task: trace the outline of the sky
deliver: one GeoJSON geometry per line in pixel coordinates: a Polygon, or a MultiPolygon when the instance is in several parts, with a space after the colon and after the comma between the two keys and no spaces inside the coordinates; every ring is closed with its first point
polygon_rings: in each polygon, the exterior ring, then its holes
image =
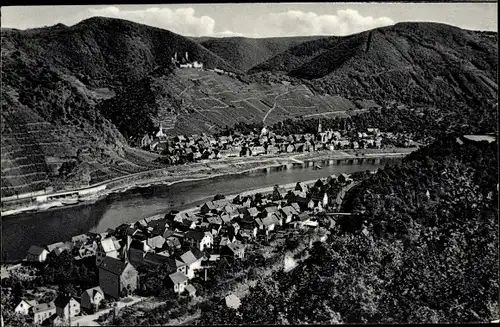
{"type": "Polygon", "coordinates": [[[347,35],[378,27],[390,25],[405,21],[417,21],[438,22],[452,25],[471,30],[497,31],[497,3],[264,3],[242,4],[228,4],[126,5],[92,6],[10,6],[1,8],[1,27],[24,29],[55,25],[61,23],[70,26],[90,17],[97,16],[120,18],[166,29],[185,36],[204,36],[223,37],[227,36],[266,37],[322,35],[347,35]]]}

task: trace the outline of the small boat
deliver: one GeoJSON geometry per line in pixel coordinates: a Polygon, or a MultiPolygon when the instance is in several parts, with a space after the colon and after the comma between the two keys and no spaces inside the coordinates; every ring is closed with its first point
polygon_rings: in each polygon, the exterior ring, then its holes
{"type": "Polygon", "coordinates": [[[317,164],[314,166],[314,169],[322,169],[322,166],[317,164]]]}

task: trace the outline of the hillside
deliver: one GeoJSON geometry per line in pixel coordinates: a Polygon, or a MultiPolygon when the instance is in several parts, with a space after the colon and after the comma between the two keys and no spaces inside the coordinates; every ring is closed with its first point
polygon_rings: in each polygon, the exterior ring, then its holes
{"type": "Polygon", "coordinates": [[[390,324],[419,323],[485,323],[499,318],[498,307],[498,162],[497,143],[459,144],[453,136],[412,153],[400,165],[387,167],[366,179],[356,188],[352,198],[354,215],[337,220],[326,243],[316,243],[310,251],[310,257],[289,273],[277,272],[270,278],[263,279],[243,298],[237,311],[228,309],[220,299],[214,297],[203,311],[198,324],[217,325],[228,324],[390,324]]]}
{"type": "Polygon", "coordinates": [[[170,74],[170,59],[176,51],[180,53],[188,51],[192,59],[203,61],[206,67],[217,67],[231,71],[237,71],[216,55],[198,44],[182,36],[160,29],[117,19],[94,17],[70,27],[60,24],[51,27],[26,30],[2,30],[2,189],[2,197],[42,189],[51,185],[57,188],[82,186],[107,178],[123,175],[157,166],[141,155],[133,154],[130,159],[126,154],[134,152],[128,149],[122,125],[110,122],[97,106],[100,102],[123,92],[145,78],[156,69],[164,74],[170,74]]]}
{"type": "MultiPolygon", "coordinates": [[[[239,122],[274,124],[288,118],[328,118],[366,111],[375,103],[400,102],[409,105],[422,104],[446,111],[444,116],[470,112],[497,101],[497,34],[466,31],[446,25],[425,23],[405,23],[344,37],[279,38],[259,39],[235,38],[187,38],[165,30],[118,19],[94,17],[72,26],[59,25],[28,30],[2,29],[2,119],[2,196],[39,190],[51,185],[57,189],[77,187],[160,166],[152,162],[156,156],[129,148],[135,141],[146,133],[153,133],[160,123],[169,134],[213,133],[239,122]],[[170,61],[175,52],[182,56],[187,51],[191,59],[203,62],[206,68],[218,68],[235,75],[192,69],[174,69],[170,61]],[[255,65],[248,74],[242,72],[255,65]]],[[[474,119],[478,114],[462,118],[474,119]]]]}
{"type": "Polygon", "coordinates": [[[251,69],[249,73],[269,72],[286,74],[293,77],[306,79],[314,90],[321,93],[337,94],[351,98],[361,98],[372,99],[382,102],[394,100],[404,103],[438,104],[452,101],[465,102],[479,106],[483,101],[492,100],[496,101],[497,93],[497,60],[498,56],[497,41],[497,33],[468,31],[448,25],[432,23],[400,23],[393,26],[385,27],[345,37],[335,37],[305,42],[286,51],[251,69]]]}
{"type": "Polygon", "coordinates": [[[192,38],[203,46],[219,56],[234,67],[243,71],[247,71],[253,67],[260,64],[273,57],[287,50],[304,42],[319,39],[326,38],[323,36],[311,36],[309,37],[287,37],[265,38],[254,38],[236,37],[214,38],[206,37],[192,38]]]}

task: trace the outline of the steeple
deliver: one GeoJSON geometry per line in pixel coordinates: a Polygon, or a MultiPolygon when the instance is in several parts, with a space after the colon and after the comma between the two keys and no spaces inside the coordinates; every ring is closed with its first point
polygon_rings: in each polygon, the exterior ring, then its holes
{"type": "Polygon", "coordinates": [[[318,127],[318,131],[316,132],[321,133],[322,131],[321,118],[320,120],[319,118],[318,127]]]}

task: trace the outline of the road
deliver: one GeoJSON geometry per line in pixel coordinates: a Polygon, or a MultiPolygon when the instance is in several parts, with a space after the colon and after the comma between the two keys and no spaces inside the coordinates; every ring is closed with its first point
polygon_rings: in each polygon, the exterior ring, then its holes
{"type": "MultiPolygon", "coordinates": [[[[107,308],[109,309],[104,309],[90,315],[87,315],[74,318],[71,321],[71,326],[100,326],[100,324],[95,321],[103,314],[110,312],[114,308],[107,308]]],[[[146,299],[145,297],[133,296],[129,297],[116,302],[118,311],[127,306],[133,305],[146,299]],[[124,302],[130,299],[132,300],[129,302],[124,302]]]]}

